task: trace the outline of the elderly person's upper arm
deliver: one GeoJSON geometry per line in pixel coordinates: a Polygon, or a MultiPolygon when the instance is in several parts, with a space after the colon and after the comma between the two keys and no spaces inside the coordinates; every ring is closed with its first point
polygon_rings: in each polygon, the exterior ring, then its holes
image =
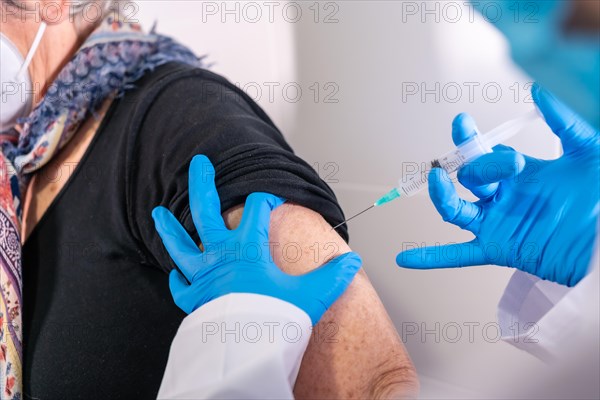
{"type": "MultiPolygon", "coordinates": [[[[418,380],[410,359],[375,291],[365,273],[361,270],[347,290],[323,317],[317,326],[303,360],[295,388],[295,395],[299,398],[369,398],[414,397],[418,390],[418,380]]],[[[335,256],[349,251],[349,247],[320,215],[306,208],[291,204],[284,204],[273,212],[270,227],[270,240],[275,262],[284,271],[291,274],[301,274],[319,266],[335,256]]],[[[237,207],[225,213],[226,222],[232,228],[238,225],[243,207],[237,207]]]]}
{"type": "MultiPolygon", "coordinates": [[[[205,154],[214,165],[216,186],[230,226],[236,226],[246,197],[253,192],[272,193],[290,201],[274,211],[270,240],[280,244],[272,247],[276,263],[286,272],[299,274],[322,265],[328,258],[348,251],[345,227],[339,230],[342,237],[330,227],[341,222],[344,217],[334,194],[311,167],[294,153],[270,119],[251,99],[230,83],[208,71],[176,67],[159,70],[154,84],[150,85],[140,82],[141,91],[131,99],[136,109],[130,125],[140,133],[130,143],[131,176],[127,178],[129,194],[128,205],[133,227],[138,232],[141,249],[150,264],[168,273],[174,266],[155,229],[150,215],[153,208],[161,204],[170,210],[195,240],[199,239],[190,215],[188,195],[188,170],[191,159],[197,154],[205,154]]],[[[360,273],[346,293],[322,319],[317,340],[310,344],[299,375],[296,392],[299,397],[374,397],[404,390],[404,385],[414,385],[414,375],[411,364],[385,311],[364,273],[360,273]],[[327,339],[337,329],[336,337],[327,339]]]]}

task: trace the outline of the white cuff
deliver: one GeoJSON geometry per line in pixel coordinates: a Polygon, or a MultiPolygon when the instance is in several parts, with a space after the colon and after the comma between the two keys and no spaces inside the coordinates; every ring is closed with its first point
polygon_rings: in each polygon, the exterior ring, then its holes
{"type": "Polygon", "coordinates": [[[238,293],[221,297],[202,306],[184,319],[172,344],[168,362],[159,393],[158,399],[251,398],[261,399],[274,398],[293,398],[293,389],[303,355],[312,333],[312,325],[309,317],[304,311],[290,303],[272,297],[254,294],[238,293]]]}
{"type": "Polygon", "coordinates": [[[541,279],[520,271],[514,273],[502,297],[498,307],[498,320],[502,333],[503,340],[545,361],[551,361],[573,351],[574,347],[593,331],[597,332],[592,318],[597,314],[599,277],[598,264],[598,249],[597,245],[590,264],[591,272],[575,286],[571,288],[541,279]]]}

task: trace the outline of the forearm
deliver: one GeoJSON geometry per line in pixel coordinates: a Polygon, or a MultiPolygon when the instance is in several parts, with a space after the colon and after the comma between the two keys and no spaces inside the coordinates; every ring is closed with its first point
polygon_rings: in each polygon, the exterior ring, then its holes
{"type": "MultiPolygon", "coordinates": [[[[295,390],[296,398],[363,398],[414,397],[418,389],[418,382],[414,368],[383,306],[365,273],[361,271],[346,292],[330,309],[315,328],[311,341],[303,359],[295,390]]],[[[286,272],[292,274],[301,274],[318,267],[333,257],[351,251],[348,246],[320,215],[303,207],[286,203],[272,213],[269,239],[276,264],[286,272]]],[[[242,211],[240,207],[225,213],[226,220],[231,227],[237,226],[242,211]]]]}
{"type": "Polygon", "coordinates": [[[324,316],[316,329],[304,358],[295,389],[295,393],[298,398],[392,398],[415,397],[418,392],[418,380],[412,363],[381,303],[364,273],[357,276],[347,291],[324,316]]]}

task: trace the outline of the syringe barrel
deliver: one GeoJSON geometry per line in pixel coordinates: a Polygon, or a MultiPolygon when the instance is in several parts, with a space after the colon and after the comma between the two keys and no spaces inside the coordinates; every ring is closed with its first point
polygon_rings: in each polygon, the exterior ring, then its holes
{"type": "Polygon", "coordinates": [[[524,127],[538,119],[543,117],[536,106],[534,109],[518,117],[508,121],[500,125],[483,135],[483,140],[491,147],[493,147],[504,142],[512,137],[520,131],[524,127]]]}
{"type": "Polygon", "coordinates": [[[465,164],[487,153],[492,152],[492,147],[515,135],[524,127],[539,117],[539,111],[536,109],[512,120],[506,122],[490,131],[486,135],[477,134],[468,140],[442,156],[432,161],[428,164],[421,164],[418,171],[407,177],[403,176],[399,181],[398,190],[402,196],[407,197],[413,196],[427,187],[429,173],[432,168],[439,167],[443,168],[448,174],[455,172],[465,164]]]}
{"type": "Polygon", "coordinates": [[[402,196],[407,197],[413,196],[427,187],[429,173],[432,168],[439,167],[443,168],[449,174],[455,172],[466,163],[484,154],[492,151],[492,149],[486,146],[479,134],[475,136],[451,151],[436,159],[427,164],[422,164],[417,171],[409,176],[403,176],[399,181],[398,188],[402,196]]]}
{"type": "Polygon", "coordinates": [[[492,152],[492,148],[488,146],[481,134],[477,134],[467,141],[461,144],[454,150],[444,155],[440,160],[440,166],[446,170],[449,173],[455,172],[465,164],[479,157],[484,154],[492,152]]]}

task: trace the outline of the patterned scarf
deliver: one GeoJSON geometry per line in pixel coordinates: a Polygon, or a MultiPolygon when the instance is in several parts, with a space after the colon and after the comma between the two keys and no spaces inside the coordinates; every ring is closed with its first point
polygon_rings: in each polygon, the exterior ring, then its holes
{"type": "Polygon", "coordinates": [[[203,63],[202,58],[198,58],[188,49],[169,38],[155,33],[153,28],[150,33],[143,33],[139,25],[122,23],[119,18],[110,17],[105,20],[90,36],[50,86],[42,101],[29,116],[20,121],[20,130],[14,129],[0,137],[1,152],[0,161],[3,167],[0,172],[0,395],[2,399],[22,400],[22,321],[21,314],[22,292],[21,257],[21,223],[22,219],[21,194],[25,192],[30,175],[49,161],[72,137],[87,118],[95,115],[105,100],[121,96],[126,90],[135,86],[134,82],[148,72],[163,64],[170,62],[180,62],[200,67],[203,63]]]}

